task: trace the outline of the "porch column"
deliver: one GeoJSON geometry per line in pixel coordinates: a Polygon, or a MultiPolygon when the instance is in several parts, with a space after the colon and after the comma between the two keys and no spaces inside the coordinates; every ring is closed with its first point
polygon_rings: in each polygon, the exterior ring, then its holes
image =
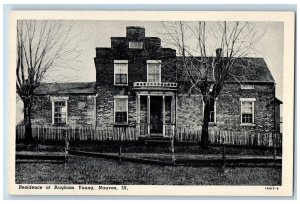
{"type": "Polygon", "coordinates": [[[172,132],[173,136],[175,132],[175,130],[176,114],[175,115],[176,110],[175,107],[176,109],[175,104],[175,95],[172,95],[171,104],[171,118],[172,132]]]}
{"type": "Polygon", "coordinates": [[[163,121],[162,119],[163,127],[163,136],[165,136],[165,97],[163,94],[162,99],[162,106],[163,112],[162,110],[163,114],[163,119],[162,117],[163,121]]]}
{"type": "Polygon", "coordinates": [[[140,96],[138,93],[137,98],[136,112],[137,116],[136,114],[137,129],[138,135],[139,137],[141,133],[140,128],[140,96]]]}
{"type": "Polygon", "coordinates": [[[148,95],[147,98],[147,121],[148,131],[148,135],[150,135],[150,95],[148,95]]]}

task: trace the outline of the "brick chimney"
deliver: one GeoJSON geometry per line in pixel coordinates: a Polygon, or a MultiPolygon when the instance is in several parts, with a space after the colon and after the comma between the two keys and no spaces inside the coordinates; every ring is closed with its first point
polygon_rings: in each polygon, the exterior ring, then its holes
{"type": "Polygon", "coordinates": [[[145,29],[144,27],[136,26],[129,26],[127,27],[126,28],[126,37],[130,40],[140,40],[145,38],[145,29]]]}
{"type": "Polygon", "coordinates": [[[217,48],[216,51],[216,58],[219,59],[222,57],[223,57],[223,53],[222,48],[217,48]]]}

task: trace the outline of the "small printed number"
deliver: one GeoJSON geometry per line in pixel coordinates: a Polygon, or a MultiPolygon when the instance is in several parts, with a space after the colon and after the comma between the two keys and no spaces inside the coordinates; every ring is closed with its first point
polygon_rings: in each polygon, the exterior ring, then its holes
{"type": "Polygon", "coordinates": [[[265,187],[265,190],[279,190],[279,187],[275,187],[274,186],[270,187],[265,187]]]}

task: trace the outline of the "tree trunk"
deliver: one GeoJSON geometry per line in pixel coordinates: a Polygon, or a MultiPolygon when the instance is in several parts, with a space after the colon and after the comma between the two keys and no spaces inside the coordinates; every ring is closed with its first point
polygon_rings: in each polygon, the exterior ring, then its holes
{"type": "Polygon", "coordinates": [[[209,145],[209,140],[208,129],[209,125],[210,109],[210,101],[211,100],[207,99],[205,100],[204,101],[204,112],[202,126],[202,127],[201,144],[200,144],[202,148],[207,149],[209,145]]]}
{"type": "Polygon", "coordinates": [[[33,139],[32,135],[31,118],[31,112],[32,104],[30,99],[25,99],[24,101],[23,99],[24,109],[24,117],[25,133],[25,140],[30,141],[34,140],[33,139]]]}

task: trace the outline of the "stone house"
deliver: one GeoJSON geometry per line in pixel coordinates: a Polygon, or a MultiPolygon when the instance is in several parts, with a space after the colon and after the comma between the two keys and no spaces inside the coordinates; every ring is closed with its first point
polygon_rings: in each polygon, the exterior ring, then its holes
{"type": "MultiPolygon", "coordinates": [[[[186,86],[187,82],[180,71],[181,61],[180,57],[176,56],[176,50],[169,48],[162,48],[160,39],[156,37],[146,37],[144,27],[126,27],[126,37],[111,37],[111,48],[96,48],[96,56],[94,60],[96,71],[96,83],[67,83],[43,84],[36,91],[36,99],[33,108],[33,124],[50,125],[85,126],[104,128],[112,128],[116,126],[134,127],[140,136],[149,135],[165,135],[175,127],[193,130],[201,129],[204,108],[201,94],[194,91],[187,91],[186,86]]],[[[275,82],[263,58],[239,58],[237,63],[221,92],[210,111],[210,128],[219,129],[230,129],[256,131],[277,131],[280,101],[275,97],[275,82]]],[[[211,56],[210,60],[215,59],[211,56]]]]}

